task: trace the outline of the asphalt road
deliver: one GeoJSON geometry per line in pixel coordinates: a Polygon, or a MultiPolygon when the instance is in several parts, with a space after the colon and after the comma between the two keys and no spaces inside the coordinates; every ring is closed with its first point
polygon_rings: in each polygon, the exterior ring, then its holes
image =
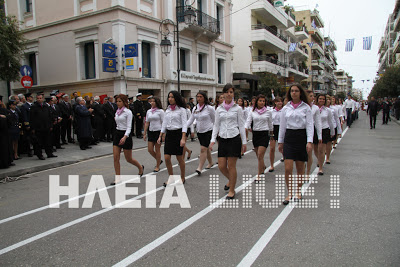
{"type": "MultiPolygon", "coordinates": [[[[212,266],[400,266],[400,207],[399,188],[400,126],[393,122],[388,125],[381,125],[378,119],[376,130],[370,130],[366,114],[361,113],[360,117],[345,134],[331,156],[331,164],[323,166],[325,174],[303,188],[305,195],[301,202],[283,206],[280,200],[269,207],[259,195],[265,187],[265,196],[269,201],[277,197],[275,185],[276,176],[285,173],[277,151],[275,172],[266,174],[265,186],[252,184],[257,168],[257,160],[250,141],[247,154],[238,161],[238,178],[236,201],[225,201],[223,186],[226,182],[224,176],[220,176],[216,196],[211,197],[210,175],[220,174],[217,166],[203,172],[201,177],[194,173],[198,163],[199,145],[196,141],[187,145],[194,151],[191,159],[186,164],[187,181],[184,186],[191,208],[182,208],[176,203],[167,208],[159,208],[165,192],[162,185],[168,178],[165,168],[156,175],[157,191],[146,194],[146,178],[136,179],[137,183],[128,185],[138,187],[138,196],[134,197],[141,202],[141,208],[102,208],[99,195],[95,194],[93,208],[82,208],[83,200],[88,201],[93,194],[86,194],[92,175],[102,175],[107,186],[114,178],[112,155],[31,174],[27,179],[0,185],[0,266],[9,266],[212,266]],[[49,208],[49,175],[61,175],[61,185],[68,185],[68,175],[79,175],[79,208],[68,208],[67,197],[62,195],[60,208],[49,208]],[[152,196],[156,196],[156,208],[146,208],[146,200],[150,200],[152,196]],[[249,176],[251,181],[244,182],[243,174],[249,176]],[[339,204],[339,208],[330,208],[334,201],[339,204]]],[[[150,174],[156,164],[144,148],[133,152],[134,157],[145,166],[145,173],[150,174]]],[[[136,175],[139,171],[121,159],[122,175],[136,175]]],[[[112,204],[115,204],[115,186],[100,191],[107,192],[112,204]]],[[[270,156],[266,155],[265,159],[268,166],[270,156]]],[[[173,170],[179,174],[177,165],[173,170]]],[[[212,159],[218,160],[215,152],[212,159]]]]}

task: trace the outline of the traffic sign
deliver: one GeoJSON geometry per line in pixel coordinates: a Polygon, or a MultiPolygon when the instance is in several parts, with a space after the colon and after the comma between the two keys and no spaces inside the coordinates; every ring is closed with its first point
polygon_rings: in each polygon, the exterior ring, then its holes
{"type": "Polygon", "coordinates": [[[33,84],[33,81],[31,77],[29,76],[23,76],[21,80],[21,83],[24,88],[31,88],[33,84]]]}
{"type": "Polygon", "coordinates": [[[33,72],[30,66],[26,65],[22,65],[24,66],[21,66],[20,71],[21,75],[24,76],[28,76],[32,77],[33,73],[33,72]]]}

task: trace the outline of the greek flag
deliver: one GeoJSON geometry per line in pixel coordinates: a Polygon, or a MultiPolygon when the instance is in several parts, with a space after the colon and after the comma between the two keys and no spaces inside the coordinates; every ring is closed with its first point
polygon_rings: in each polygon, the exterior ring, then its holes
{"type": "Polygon", "coordinates": [[[348,52],[352,51],[354,46],[354,39],[346,39],[346,42],[345,51],[348,52]]]}
{"type": "Polygon", "coordinates": [[[314,18],[311,24],[311,25],[315,30],[317,27],[315,23],[315,21],[314,18]]]}
{"type": "Polygon", "coordinates": [[[363,37],[363,50],[371,50],[372,40],[372,36],[368,37],[363,37]]]}
{"type": "Polygon", "coordinates": [[[297,43],[291,43],[289,48],[289,52],[291,52],[295,51],[296,47],[297,47],[297,43]]]}
{"type": "Polygon", "coordinates": [[[310,43],[306,43],[308,44],[310,48],[312,48],[314,43],[312,42],[308,42],[310,43]]]}
{"type": "Polygon", "coordinates": [[[325,41],[325,46],[328,47],[330,46],[331,42],[332,41],[325,41]]]}

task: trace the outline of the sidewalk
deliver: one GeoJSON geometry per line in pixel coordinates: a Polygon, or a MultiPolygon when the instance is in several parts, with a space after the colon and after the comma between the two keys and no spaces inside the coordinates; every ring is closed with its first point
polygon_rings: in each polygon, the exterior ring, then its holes
{"type": "MultiPolygon", "coordinates": [[[[14,161],[15,165],[8,168],[0,170],[0,179],[7,177],[16,177],[27,174],[48,169],[71,164],[90,159],[112,154],[112,142],[101,142],[97,145],[92,146],[92,149],[80,150],[78,143],[73,144],[63,145],[64,149],[59,149],[53,153],[59,157],[55,158],[47,158],[43,151],[46,160],[39,160],[37,156],[29,157],[25,154],[21,155],[21,159],[14,161]]],[[[137,149],[147,147],[147,143],[140,139],[133,137],[133,150],[137,149]]]]}

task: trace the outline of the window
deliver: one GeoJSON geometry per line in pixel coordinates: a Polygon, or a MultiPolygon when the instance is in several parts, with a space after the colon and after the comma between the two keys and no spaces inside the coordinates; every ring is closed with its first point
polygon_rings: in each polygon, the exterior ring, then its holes
{"type": "Polygon", "coordinates": [[[199,73],[203,73],[206,74],[207,72],[207,54],[199,53],[198,58],[198,65],[199,63],[198,71],[199,73]]]}
{"type": "Polygon", "coordinates": [[[223,6],[217,4],[216,9],[216,13],[217,25],[220,30],[220,32],[223,32],[223,26],[224,28],[223,21],[223,16],[224,18],[223,10],[223,6]]]}
{"type": "Polygon", "coordinates": [[[142,42],[142,77],[150,78],[152,77],[151,72],[151,44],[147,42],[142,42]]]}
{"type": "Polygon", "coordinates": [[[180,56],[179,54],[180,60],[180,70],[186,71],[190,71],[189,64],[189,50],[185,49],[180,49],[180,56]]]}
{"type": "Polygon", "coordinates": [[[26,2],[26,12],[28,13],[32,12],[32,0],[25,0],[26,2]]]}
{"type": "Polygon", "coordinates": [[[85,74],[85,79],[92,79],[96,78],[95,63],[95,55],[94,42],[84,43],[84,54],[85,74]]]}
{"type": "Polygon", "coordinates": [[[32,74],[33,85],[37,85],[37,68],[36,59],[36,55],[35,53],[31,53],[27,55],[28,64],[31,68],[33,73],[32,74]]]}
{"type": "Polygon", "coordinates": [[[222,59],[218,59],[217,66],[218,64],[217,68],[218,74],[217,72],[218,78],[218,84],[223,84],[224,82],[224,60],[222,59]]]}

